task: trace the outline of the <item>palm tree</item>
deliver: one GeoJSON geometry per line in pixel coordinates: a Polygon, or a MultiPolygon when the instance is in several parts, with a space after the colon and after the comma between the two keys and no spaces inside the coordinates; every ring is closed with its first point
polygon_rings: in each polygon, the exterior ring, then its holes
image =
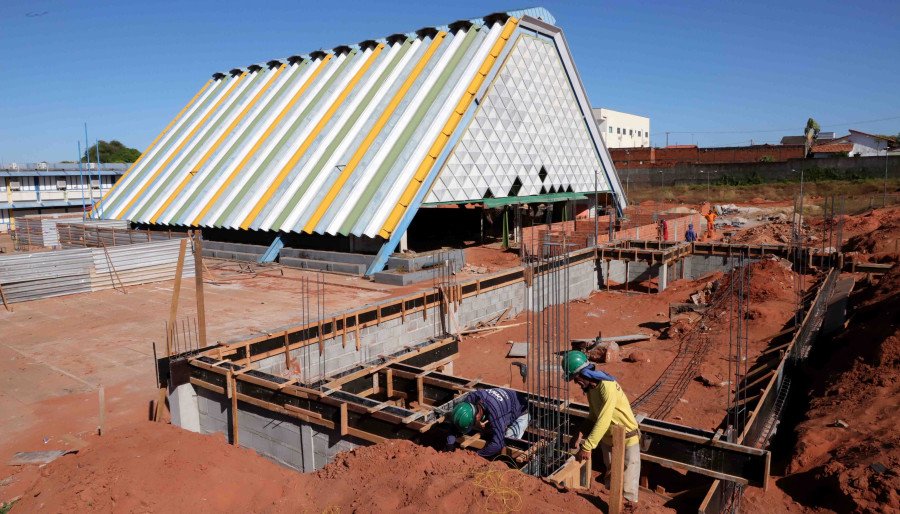
{"type": "Polygon", "coordinates": [[[808,154],[811,148],[813,143],[817,136],[820,131],[820,127],[818,123],[812,118],[808,118],[804,132],[806,138],[805,147],[805,154],[808,154]]]}

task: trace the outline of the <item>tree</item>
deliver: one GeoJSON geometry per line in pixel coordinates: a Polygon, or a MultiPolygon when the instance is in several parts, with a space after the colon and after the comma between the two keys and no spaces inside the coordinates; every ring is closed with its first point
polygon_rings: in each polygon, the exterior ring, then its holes
{"type": "Polygon", "coordinates": [[[817,136],[820,130],[820,126],[814,119],[810,117],[807,121],[806,126],[804,130],[804,134],[806,138],[805,149],[805,153],[809,154],[808,153],[812,146],[813,142],[817,136]]]}
{"type": "MultiPolygon", "coordinates": [[[[119,141],[115,140],[108,142],[101,140],[99,143],[99,155],[101,163],[133,163],[140,157],[141,152],[136,149],[127,147],[119,141]]],[[[97,145],[94,145],[87,149],[81,162],[95,162],[97,159],[97,145]]]]}

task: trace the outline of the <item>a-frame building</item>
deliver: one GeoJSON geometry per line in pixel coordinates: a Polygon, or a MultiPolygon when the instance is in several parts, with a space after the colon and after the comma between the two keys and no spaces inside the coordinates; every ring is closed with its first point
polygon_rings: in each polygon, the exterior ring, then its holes
{"type": "Polygon", "coordinates": [[[591,114],[591,109],[562,32],[546,9],[538,8],[503,13],[281,59],[215,74],[178,114],[94,210],[96,216],[150,224],[371,238],[381,242],[381,253],[369,272],[379,270],[420,208],[448,203],[471,203],[503,198],[522,203],[584,197],[584,193],[610,193],[620,211],[626,202],[614,168],[591,114]]]}

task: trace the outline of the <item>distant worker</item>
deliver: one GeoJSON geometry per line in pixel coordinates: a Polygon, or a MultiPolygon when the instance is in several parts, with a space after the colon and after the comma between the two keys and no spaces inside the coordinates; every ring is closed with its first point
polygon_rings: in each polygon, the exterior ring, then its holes
{"type": "MultiPolygon", "coordinates": [[[[562,356],[562,368],[566,381],[574,380],[588,398],[589,406],[589,415],[585,424],[571,440],[571,447],[579,450],[576,457],[579,462],[588,458],[593,450],[600,446],[606,468],[610,471],[611,461],[612,439],[611,425],[621,425],[625,430],[624,496],[627,510],[633,510],[638,500],[640,472],[640,450],[639,446],[640,434],[637,422],[629,402],[624,392],[612,376],[596,368],[582,351],[571,350],[562,356]]],[[[610,486],[610,477],[608,472],[605,482],[606,486],[610,486]]]]}
{"type": "MultiPolygon", "coordinates": [[[[464,397],[464,401],[456,405],[451,414],[452,423],[460,433],[467,434],[474,428],[490,435],[485,445],[477,454],[488,459],[498,454],[505,446],[505,437],[521,439],[524,435],[529,423],[529,419],[527,399],[524,394],[506,388],[492,388],[494,389],[477,390],[469,393],[464,397]]],[[[451,435],[448,439],[448,447],[455,447],[456,437],[451,435]]]]}
{"type": "Polygon", "coordinates": [[[715,236],[715,230],[714,223],[717,216],[714,210],[710,209],[707,213],[703,215],[707,222],[707,229],[705,237],[709,240],[715,236]]]}
{"type": "Polygon", "coordinates": [[[664,231],[663,220],[658,220],[657,225],[657,236],[659,241],[664,241],[664,231]]]}
{"type": "Polygon", "coordinates": [[[667,220],[663,219],[662,222],[663,241],[667,241],[669,238],[669,228],[667,220]]]}
{"type": "Polygon", "coordinates": [[[691,242],[695,242],[698,238],[696,233],[694,230],[694,226],[693,224],[689,224],[687,230],[685,234],[685,240],[690,243],[691,242]]]}

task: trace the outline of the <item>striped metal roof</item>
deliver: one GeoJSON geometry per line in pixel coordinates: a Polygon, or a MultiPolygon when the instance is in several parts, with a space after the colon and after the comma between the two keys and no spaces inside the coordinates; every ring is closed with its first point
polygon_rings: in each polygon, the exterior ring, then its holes
{"type": "Polygon", "coordinates": [[[126,219],[144,223],[390,238],[411,207],[418,207],[458,135],[476,105],[475,98],[506,53],[521,16],[553,23],[551,14],[540,8],[470,20],[281,60],[216,75],[206,83],[95,208],[103,218],[126,219]]]}

